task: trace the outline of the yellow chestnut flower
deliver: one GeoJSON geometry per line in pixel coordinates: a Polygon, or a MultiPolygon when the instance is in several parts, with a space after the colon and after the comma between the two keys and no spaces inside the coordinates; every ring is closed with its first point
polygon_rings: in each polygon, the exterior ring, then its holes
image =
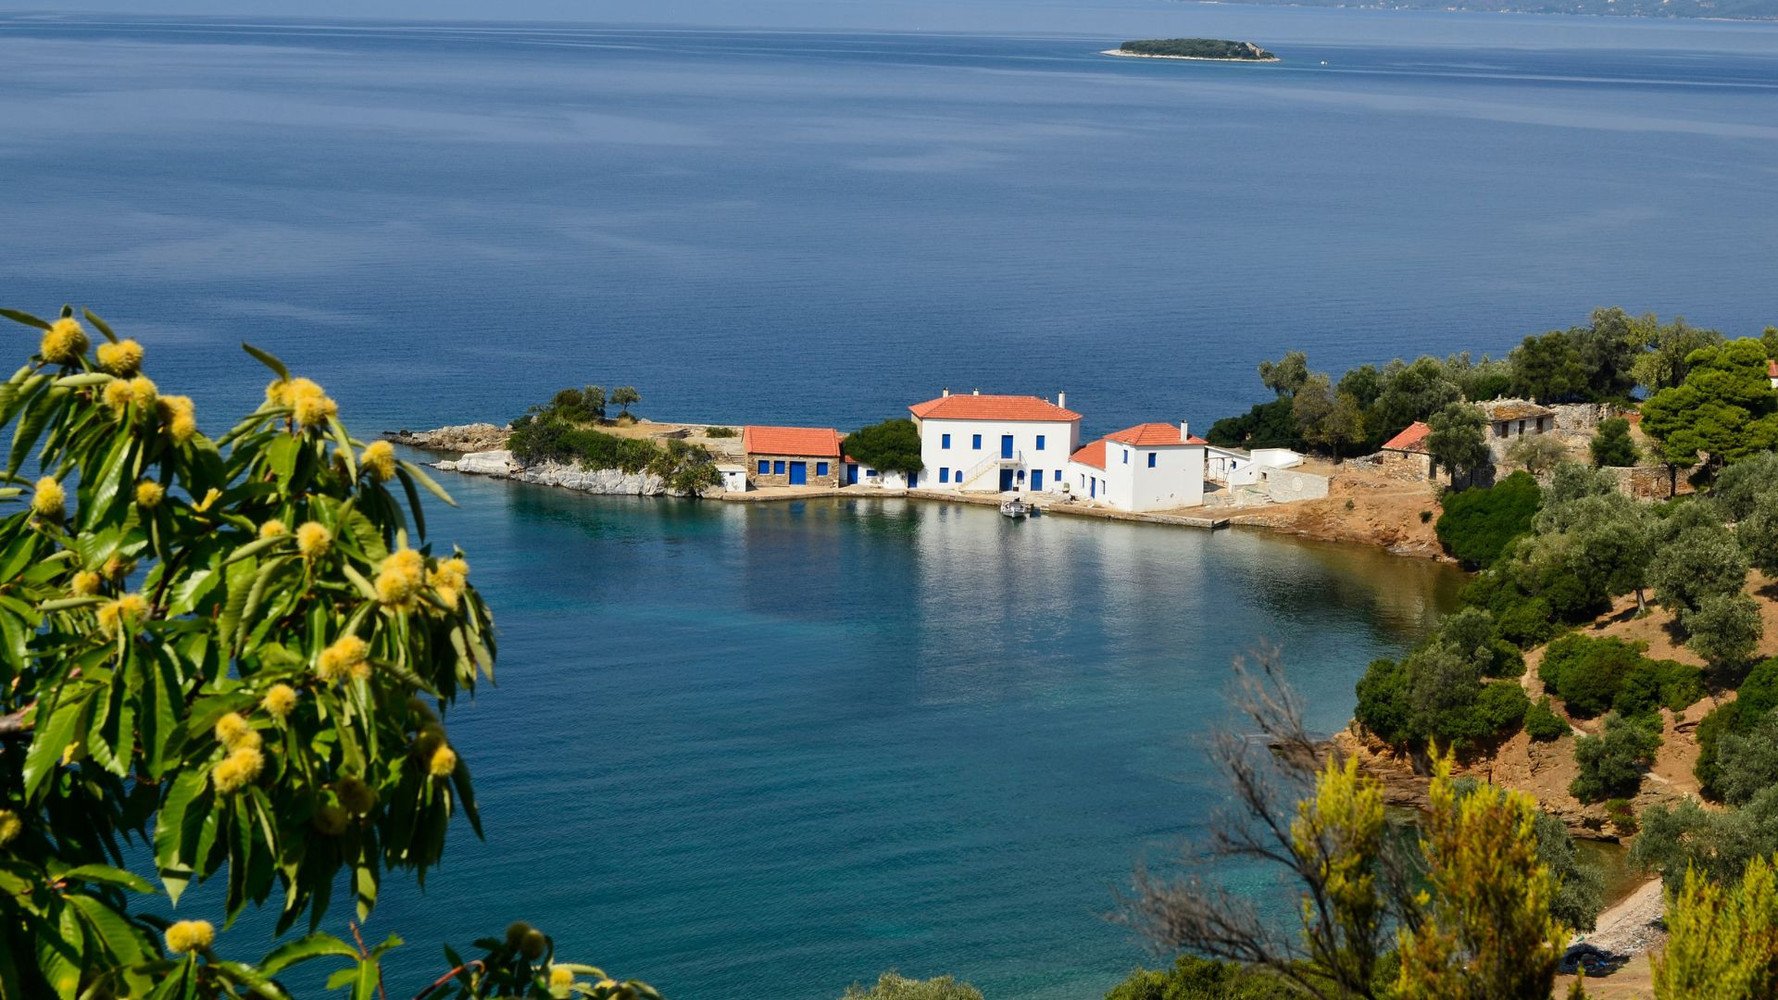
{"type": "Polygon", "coordinates": [[[360,778],[353,776],[345,776],[335,783],[334,790],[343,808],[350,814],[359,816],[368,815],[375,807],[378,801],[377,792],[360,778]]]}
{"type": "Polygon", "coordinates": [[[290,381],[288,388],[289,404],[292,408],[297,422],[306,427],[313,427],[326,423],[328,419],[337,416],[338,408],[334,400],[327,396],[321,386],[309,379],[300,377],[290,381]]]}
{"type": "Polygon", "coordinates": [[[260,539],[266,539],[280,537],[288,533],[288,529],[282,521],[277,519],[269,519],[259,526],[257,534],[260,539]]]}
{"type": "Polygon", "coordinates": [[[114,637],[126,628],[137,623],[146,615],[148,608],[147,601],[140,594],[128,593],[99,606],[97,616],[100,629],[105,635],[114,637]]]}
{"type": "Polygon", "coordinates": [[[177,395],[167,395],[158,397],[156,405],[162,421],[170,437],[177,443],[186,443],[198,432],[194,405],[189,397],[177,395]]]}
{"type": "Polygon", "coordinates": [[[281,722],[288,717],[295,707],[298,699],[296,690],[287,684],[279,683],[269,687],[260,704],[270,716],[281,722]]]}
{"type": "Polygon", "coordinates": [[[214,734],[219,742],[231,752],[246,747],[257,749],[261,746],[261,738],[258,733],[246,719],[238,713],[230,712],[220,718],[214,728],[214,734]]]}
{"type": "Polygon", "coordinates": [[[132,572],[135,566],[134,562],[118,556],[111,556],[103,565],[101,573],[105,578],[116,581],[121,580],[132,572]]]}
{"type": "Polygon", "coordinates": [[[214,928],[210,922],[199,920],[183,920],[170,924],[165,933],[165,939],[168,950],[176,954],[187,954],[209,949],[214,941],[214,928]]]}
{"type": "Polygon", "coordinates": [[[4,847],[17,838],[23,829],[23,823],[16,813],[10,810],[0,809],[0,847],[4,847]]]}
{"type": "Polygon", "coordinates": [[[114,343],[108,342],[100,344],[95,352],[100,366],[105,371],[121,377],[133,376],[140,368],[144,355],[143,347],[133,339],[125,339],[114,343]]]}
{"type": "Polygon", "coordinates": [[[145,481],[138,483],[135,493],[137,504],[146,509],[151,509],[158,506],[164,498],[165,490],[163,486],[153,481],[145,481]]]}
{"type": "Polygon", "coordinates": [[[219,793],[230,794],[246,786],[258,776],[263,767],[264,759],[262,752],[258,748],[244,746],[234,750],[215,767],[212,773],[214,784],[219,793]]]}
{"type": "Polygon", "coordinates": [[[88,338],[79,323],[70,317],[64,317],[55,321],[43,335],[40,346],[40,354],[47,363],[67,366],[75,364],[84,354],[89,345],[88,338]]]}
{"type": "Polygon", "coordinates": [[[378,600],[385,605],[400,607],[410,606],[424,584],[425,576],[424,558],[415,550],[401,549],[385,558],[380,565],[375,585],[378,600]]]}
{"type": "Polygon", "coordinates": [[[565,988],[573,984],[575,976],[572,970],[564,966],[558,965],[551,965],[549,973],[549,983],[552,988],[565,988]]]}
{"type": "Polygon", "coordinates": [[[137,375],[129,380],[127,384],[131,394],[131,402],[142,409],[155,404],[158,398],[158,391],[155,383],[145,376],[137,375]]]}
{"type": "Polygon", "coordinates": [[[76,573],[72,579],[70,586],[71,593],[76,596],[91,596],[97,594],[102,583],[102,579],[98,573],[90,571],[81,571],[76,573]]]}
{"type": "Polygon", "coordinates": [[[31,504],[31,511],[40,517],[51,520],[59,520],[66,514],[66,492],[60,483],[52,477],[46,476],[39,479],[35,487],[31,504]]]}
{"type": "Polygon", "coordinates": [[[447,745],[441,745],[432,754],[428,762],[428,771],[434,778],[445,778],[451,776],[456,768],[458,759],[454,750],[447,745]]]}
{"type": "Polygon", "coordinates": [[[344,635],[321,651],[317,659],[316,674],[323,682],[332,683],[352,676],[362,679],[369,676],[368,655],[368,645],[356,635],[344,635]]]}
{"type": "Polygon", "coordinates": [[[387,481],[396,475],[396,458],[392,445],[386,441],[376,441],[365,447],[360,457],[360,464],[369,469],[374,477],[379,481],[387,481]]]}
{"type": "Polygon", "coordinates": [[[284,379],[277,379],[268,384],[265,391],[265,398],[267,403],[274,406],[283,407],[291,405],[290,382],[284,379]]]}
{"type": "Polygon", "coordinates": [[[105,404],[112,410],[115,417],[121,419],[134,399],[134,394],[129,381],[120,379],[107,383],[102,392],[102,398],[105,404]]]}
{"type": "Polygon", "coordinates": [[[297,528],[297,542],[300,553],[311,562],[318,560],[327,553],[331,546],[332,536],[326,527],[315,521],[307,521],[297,528]]]}

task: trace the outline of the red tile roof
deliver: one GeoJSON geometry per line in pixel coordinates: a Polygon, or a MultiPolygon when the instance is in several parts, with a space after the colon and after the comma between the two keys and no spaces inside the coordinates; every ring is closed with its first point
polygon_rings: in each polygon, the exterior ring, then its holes
{"type": "Polygon", "coordinates": [[[1075,462],[1103,470],[1106,466],[1106,443],[1108,439],[1102,438],[1081,448],[1071,455],[1070,461],[1075,462]]]}
{"type": "Polygon", "coordinates": [[[1136,446],[1158,446],[1188,444],[1208,444],[1205,439],[1195,436],[1182,438],[1179,424],[1159,423],[1144,423],[1115,432],[1106,439],[1136,446]]]}
{"type": "Polygon", "coordinates": [[[1034,396],[1022,395],[993,395],[953,394],[910,406],[913,415],[922,419],[956,419],[1043,422],[1066,422],[1080,419],[1080,414],[1053,404],[1034,396]]]}
{"type": "Polygon", "coordinates": [[[1769,359],[1767,373],[1769,378],[1778,379],[1778,360],[1769,359]]]}
{"type": "Polygon", "coordinates": [[[748,454],[829,457],[840,457],[840,434],[835,429],[763,426],[750,426],[743,428],[742,441],[743,451],[748,454]]]}
{"type": "Polygon", "coordinates": [[[1383,444],[1382,449],[1389,450],[1419,452],[1425,450],[1424,443],[1432,431],[1426,423],[1416,421],[1383,444]]]}

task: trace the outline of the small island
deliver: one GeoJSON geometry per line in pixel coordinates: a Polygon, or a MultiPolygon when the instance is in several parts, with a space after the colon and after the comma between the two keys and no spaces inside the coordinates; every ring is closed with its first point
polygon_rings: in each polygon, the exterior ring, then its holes
{"type": "Polygon", "coordinates": [[[1200,38],[1175,38],[1125,41],[1116,49],[1104,50],[1103,54],[1116,56],[1214,61],[1276,62],[1280,59],[1273,53],[1250,42],[1200,38]]]}

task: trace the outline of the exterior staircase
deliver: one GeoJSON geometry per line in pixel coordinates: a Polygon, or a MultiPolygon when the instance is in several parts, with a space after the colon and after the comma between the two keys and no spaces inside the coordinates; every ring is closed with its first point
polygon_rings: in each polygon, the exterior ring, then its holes
{"type": "Polygon", "coordinates": [[[961,492],[999,492],[998,471],[1004,468],[1018,468],[1023,466],[1022,451],[1015,451],[1012,456],[1006,457],[996,453],[982,460],[965,472],[956,487],[961,492]],[[990,473],[994,473],[993,478],[985,487],[977,483],[990,473]]]}

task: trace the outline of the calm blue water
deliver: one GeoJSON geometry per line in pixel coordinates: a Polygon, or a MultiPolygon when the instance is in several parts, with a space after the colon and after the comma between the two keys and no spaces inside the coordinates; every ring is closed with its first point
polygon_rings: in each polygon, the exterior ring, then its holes
{"type": "MultiPolygon", "coordinates": [[[[1246,9],[1135,2],[672,3],[600,7],[603,26],[0,17],[0,302],[45,311],[83,301],[147,342],[156,379],[195,393],[206,419],[256,400],[263,374],[233,346],[249,338],[329,385],[359,429],[508,417],[568,381],[634,382],[661,417],[861,424],[942,387],[1069,393],[1092,433],[1142,419],[1210,420],[1256,397],[1255,361],[1300,346],[1326,367],[1425,351],[1495,350],[1608,302],[1747,333],[1778,319],[1778,31],[1774,27],[1246,9]],[[1126,37],[1188,34],[1253,38],[1289,60],[1264,68],[1113,60],[1094,53],[1126,37]]],[[[1239,533],[1209,534],[1051,518],[1014,526],[981,509],[834,503],[752,508],[578,498],[459,479],[460,510],[433,516],[438,537],[467,547],[503,630],[502,684],[451,720],[477,771],[490,839],[460,839],[424,895],[391,884],[367,932],[413,941],[393,969],[409,981],[436,967],[437,944],[530,916],[580,954],[694,1000],[766,994],[818,1000],[883,969],[965,975],[996,997],[1092,997],[1145,956],[1103,916],[1135,860],[1200,829],[1219,794],[1196,742],[1218,718],[1230,657],[1265,637],[1284,644],[1321,727],[1343,722],[1363,663],[1411,643],[1455,583],[1448,571],[1380,555],[1239,533]]]]}

